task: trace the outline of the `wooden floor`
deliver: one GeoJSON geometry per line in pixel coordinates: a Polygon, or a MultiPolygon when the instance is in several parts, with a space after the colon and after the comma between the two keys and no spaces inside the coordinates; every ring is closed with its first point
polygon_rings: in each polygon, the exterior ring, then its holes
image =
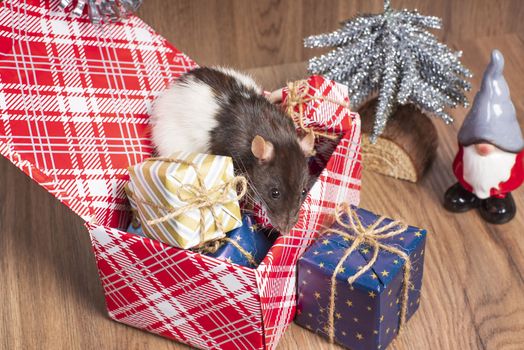
{"type": "MultiPolygon", "coordinates": [[[[418,184],[402,182],[364,171],[361,206],[402,220],[429,230],[421,308],[409,322],[405,331],[389,349],[445,349],[524,350],[524,187],[514,193],[520,212],[511,223],[501,226],[486,225],[475,212],[458,215],[447,213],[440,204],[444,192],[454,181],[450,167],[456,148],[456,133],[466,111],[456,110],[457,124],[448,127],[439,121],[435,121],[440,137],[438,156],[428,175],[418,184]]],[[[0,295],[0,349],[188,349],[183,345],[113,322],[107,317],[87,232],[78,217],[2,158],[0,162],[0,295]]],[[[465,55],[464,61],[476,74],[473,85],[478,88],[481,74],[488,60],[491,48],[498,47],[506,56],[506,75],[521,122],[524,127],[524,35],[508,34],[495,37],[484,37],[458,43],[465,55]]],[[[292,324],[279,345],[280,350],[303,349],[339,349],[317,336],[292,324]]],[[[269,88],[277,87],[287,79],[305,76],[304,63],[253,69],[252,71],[269,88]]]]}

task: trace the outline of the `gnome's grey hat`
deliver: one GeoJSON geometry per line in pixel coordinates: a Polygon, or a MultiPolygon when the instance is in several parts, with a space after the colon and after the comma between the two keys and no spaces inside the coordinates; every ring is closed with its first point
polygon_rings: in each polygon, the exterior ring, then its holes
{"type": "Polygon", "coordinates": [[[516,116],[515,108],[511,100],[509,89],[503,74],[504,59],[500,51],[493,49],[491,60],[484,74],[480,90],[476,95],[471,109],[465,119],[458,136],[459,144],[465,146],[482,142],[486,142],[492,144],[505,151],[517,153],[524,149],[524,140],[516,116]]]}

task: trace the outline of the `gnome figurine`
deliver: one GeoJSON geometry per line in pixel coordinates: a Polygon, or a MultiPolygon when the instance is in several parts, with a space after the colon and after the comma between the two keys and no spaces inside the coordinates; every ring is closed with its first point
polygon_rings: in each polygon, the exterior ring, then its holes
{"type": "Polygon", "coordinates": [[[490,223],[501,224],[505,223],[512,219],[516,212],[516,205],[510,192],[518,188],[524,182],[524,141],[516,115],[515,108],[510,98],[509,88],[503,75],[504,58],[499,50],[493,50],[490,62],[484,74],[480,90],[476,95],[471,109],[465,119],[458,136],[459,150],[453,164],[453,170],[458,182],[447,190],[445,194],[444,203],[445,208],[453,212],[464,212],[474,208],[478,208],[482,217],[490,223]]]}

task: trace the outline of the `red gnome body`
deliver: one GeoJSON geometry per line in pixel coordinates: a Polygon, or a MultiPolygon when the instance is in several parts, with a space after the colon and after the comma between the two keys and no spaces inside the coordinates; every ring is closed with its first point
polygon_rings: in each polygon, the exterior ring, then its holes
{"type": "Polygon", "coordinates": [[[504,62],[503,55],[497,50],[493,50],[491,61],[486,70],[483,77],[481,88],[475,97],[472,108],[466,117],[458,135],[459,149],[453,164],[453,170],[458,182],[447,190],[444,200],[444,206],[449,210],[455,212],[462,212],[478,207],[482,218],[491,223],[502,224],[512,219],[517,211],[511,192],[518,188],[524,181],[524,140],[516,116],[516,112],[510,97],[508,86],[502,74],[504,62]]]}

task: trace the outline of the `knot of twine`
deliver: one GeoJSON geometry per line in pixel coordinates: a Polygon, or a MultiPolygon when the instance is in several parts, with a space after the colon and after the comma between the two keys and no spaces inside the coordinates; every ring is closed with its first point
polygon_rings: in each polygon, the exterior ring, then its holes
{"type": "Polygon", "coordinates": [[[405,262],[403,270],[404,276],[402,288],[402,301],[400,313],[399,327],[399,331],[404,324],[406,319],[410,283],[411,269],[411,262],[408,254],[398,248],[382,243],[382,240],[394,237],[404,232],[409,226],[399,221],[393,221],[383,226],[377,227],[387,218],[383,216],[379,217],[374,223],[365,228],[356,212],[347,204],[345,203],[336,207],[335,214],[335,218],[337,223],[344,228],[353,231],[354,235],[349,234],[341,230],[330,228],[323,232],[322,234],[335,233],[352,242],[351,246],[347,249],[334,270],[331,279],[331,284],[328,319],[328,334],[330,342],[334,342],[335,331],[334,322],[337,275],[348,257],[362,244],[369,246],[373,250],[372,257],[368,263],[346,280],[350,285],[371,268],[377,260],[380,249],[381,250],[387,251],[400,257],[405,262]],[[342,216],[345,212],[349,219],[349,223],[343,222],[342,216]],[[392,231],[385,232],[392,229],[392,231]]]}
{"type": "Polygon", "coordinates": [[[308,84],[306,79],[293,82],[288,82],[287,86],[288,90],[288,95],[285,102],[286,114],[299,124],[300,129],[306,133],[312,133],[316,137],[324,137],[333,140],[337,139],[339,137],[327,132],[317,131],[312,128],[309,128],[304,125],[304,107],[307,102],[320,100],[329,102],[347,109],[350,114],[350,107],[347,103],[335,100],[325,96],[319,96],[307,97],[308,91],[308,84]],[[298,105],[298,112],[294,111],[298,105]]]}
{"type": "MultiPolygon", "coordinates": [[[[240,200],[247,193],[247,179],[242,176],[236,176],[230,180],[210,188],[205,187],[204,179],[194,163],[180,159],[165,157],[159,157],[155,158],[149,158],[148,161],[161,161],[181,164],[192,168],[195,172],[197,180],[197,185],[189,184],[183,184],[178,188],[174,194],[187,204],[177,208],[170,206],[165,207],[137,197],[133,194],[133,199],[137,202],[162,210],[168,211],[167,214],[158,218],[145,221],[149,225],[157,225],[177,217],[180,215],[195,209],[200,210],[199,227],[201,240],[205,245],[205,225],[206,211],[209,211],[213,217],[216,226],[218,230],[224,232],[224,228],[218,217],[215,206],[221,205],[240,200]],[[234,189],[236,192],[240,187],[240,193],[233,197],[229,197],[229,192],[234,189]]],[[[220,245],[219,239],[212,242],[216,247],[208,247],[216,251],[220,245]]]]}

